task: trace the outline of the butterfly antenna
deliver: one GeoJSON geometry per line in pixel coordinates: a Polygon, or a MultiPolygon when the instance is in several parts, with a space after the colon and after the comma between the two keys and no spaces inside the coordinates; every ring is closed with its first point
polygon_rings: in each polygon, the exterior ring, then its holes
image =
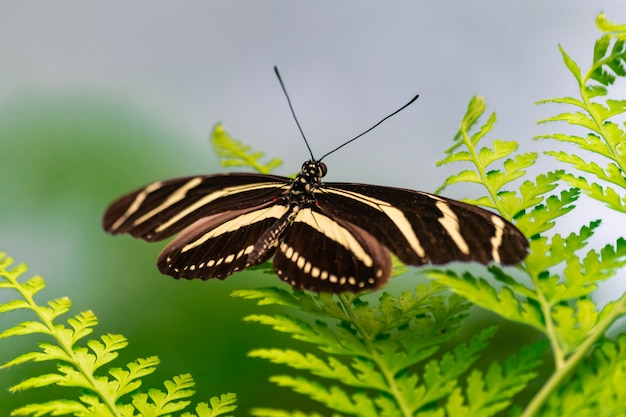
{"type": "Polygon", "coordinates": [[[279,72],[277,66],[274,66],[274,70],[288,103],[290,109],[294,119],[301,134],[303,138],[309,152],[312,160],[315,160],[311,149],[301,127],[294,110],[291,101],[279,72]]]}
{"type": "Polygon", "coordinates": [[[416,101],[420,94],[415,95],[410,101],[401,107],[385,117],[377,123],[371,127],[341,145],[330,151],[322,156],[319,160],[320,161],[327,156],[354,141],[372,130],[384,122],[384,121],[398,113],[410,105],[415,101],[416,101]]]}

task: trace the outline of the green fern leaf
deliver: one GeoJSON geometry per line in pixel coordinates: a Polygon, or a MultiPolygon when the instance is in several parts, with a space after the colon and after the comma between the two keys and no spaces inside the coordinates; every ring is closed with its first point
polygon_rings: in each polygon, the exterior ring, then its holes
{"type": "Polygon", "coordinates": [[[602,31],[611,36],[620,38],[626,40],[626,24],[619,24],[609,21],[604,14],[605,13],[600,13],[596,19],[596,26],[602,31]]]}
{"type": "Polygon", "coordinates": [[[599,220],[590,223],[588,226],[583,226],[578,234],[572,233],[565,238],[559,234],[555,234],[552,238],[550,244],[547,244],[547,240],[544,238],[537,239],[530,242],[530,252],[526,259],[528,271],[531,276],[539,276],[542,272],[567,260],[573,257],[577,251],[585,247],[594,230],[601,224],[599,220]]]}
{"type": "Polygon", "coordinates": [[[450,397],[446,405],[446,410],[450,416],[462,415],[476,417],[488,417],[494,415],[510,406],[514,396],[524,389],[529,381],[537,377],[536,369],[542,362],[542,358],[547,346],[546,341],[533,345],[523,347],[520,351],[519,357],[515,355],[508,358],[502,365],[498,362],[491,363],[486,374],[476,370],[467,378],[466,396],[463,396],[461,388],[457,388],[450,397]]]}
{"type": "Polygon", "coordinates": [[[302,320],[292,318],[285,315],[277,315],[273,316],[256,314],[258,315],[250,315],[244,318],[245,321],[251,321],[271,326],[275,330],[281,332],[290,334],[292,338],[309,343],[319,345],[322,350],[328,353],[347,355],[362,355],[366,353],[361,343],[352,333],[343,331],[338,335],[328,328],[327,324],[321,321],[310,324],[302,320]],[[345,337],[345,339],[340,339],[340,337],[345,337]]]}
{"type": "Polygon", "coordinates": [[[613,163],[609,163],[606,168],[601,167],[595,162],[588,162],[579,156],[570,154],[561,151],[559,152],[545,152],[549,155],[562,162],[568,163],[577,169],[591,174],[602,180],[612,183],[626,189],[626,178],[620,167],[613,163]]]}
{"type": "Polygon", "coordinates": [[[7,329],[0,333],[0,339],[7,338],[13,336],[17,336],[33,334],[41,333],[45,334],[49,332],[49,330],[43,323],[31,321],[27,321],[19,324],[11,328],[7,329]]]}
{"type": "Polygon", "coordinates": [[[19,383],[9,388],[9,391],[14,393],[26,389],[43,387],[51,385],[64,383],[65,379],[63,375],[55,374],[46,374],[35,377],[26,379],[19,383]]]}
{"type": "Polygon", "coordinates": [[[495,139],[492,143],[491,147],[484,147],[479,150],[478,155],[478,160],[480,164],[486,167],[490,165],[494,162],[501,159],[505,158],[513,152],[517,151],[519,146],[516,142],[499,140],[495,139]]]}
{"type": "Polygon", "coordinates": [[[566,66],[575,78],[580,86],[582,85],[582,74],[580,69],[576,62],[566,53],[563,47],[559,44],[559,49],[561,53],[564,62],[566,66]]]}
{"type": "Polygon", "coordinates": [[[232,292],[230,296],[248,299],[258,299],[258,305],[269,305],[298,306],[298,299],[289,292],[285,290],[273,287],[269,287],[267,288],[243,289],[239,289],[232,292]]]}
{"type": "MultiPolygon", "coordinates": [[[[561,191],[560,196],[551,196],[546,199],[544,204],[540,204],[536,206],[530,211],[516,217],[517,227],[527,236],[536,237],[554,227],[556,219],[563,216],[575,208],[573,203],[578,199],[579,191],[575,189],[561,191]]],[[[531,246],[536,240],[531,240],[531,246]]]]}
{"type": "MultiPolygon", "coordinates": [[[[33,416],[37,417],[46,415],[57,416],[69,415],[76,416],[96,416],[86,408],[83,404],[76,401],[64,400],[56,400],[39,404],[32,404],[16,409],[11,412],[11,416],[33,416]]],[[[107,414],[99,414],[102,416],[107,414]]]]}
{"type": "Polygon", "coordinates": [[[144,417],[154,417],[166,415],[182,410],[190,404],[190,401],[183,400],[190,397],[196,392],[190,389],[196,385],[195,384],[190,374],[173,377],[173,380],[168,380],[164,382],[166,392],[155,389],[150,389],[147,395],[142,393],[136,394],[132,396],[133,400],[132,403],[144,417]]]}
{"type": "Polygon", "coordinates": [[[126,370],[119,368],[110,368],[108,372],[115,380],[114,393],[116,401],[123,396],[132,392],[139,388],[141,385],[141,378],[142,378],[154,372],[159,362],[158,357],[155,356],[143,359],[138,359],[135,361],[128,364],[126,370]]]}
{"type": "MultiPolygon", "coordinates": [[[[61,387],[79,388],[83,393],[75,400],[59,400],[20,407],[11,413],[16,416],[73,415],[81,417],[135,417],[138,410],[143,417],[170,415],[185,408],[191,402],[184,400],[193,394],[193,381],[189,375],[182,375],[164,383],[167,392],[151,389],[148,394],[138,393],[132,395],[132,404],[125,404],[122,397],[136,391],[142,383],[141,379],[154,371],[159,359],[155,357],[137,360],[128,364],[126,370],[114,368],[108,370],[113,379],[95,374],[97,370],[115,359],[119,350],[127,346],[127,340],[121,335],[105,334],[98,340],[88,340],[85,347],[77,344],[92,331],[98,320],[90,310],[67,319],[68,326],[53,322],[61,315],[69,311],[71,304],[68,298],[62,298],[49,302],[47,307],[38,305],[32,296],[46,286],[41,276],[20,283],[19,276],[27,270],[24,264],[9,270],[13,260],[0,253],[0,289],[13,289],[24,298],[20,304],[9,301],[0,314],[19,309],[30,309],[40,321],[23,322],[2,332],[0,338],[28,334],[42,334],[53,342],[40,342],[39,351],[23,353],[1,366],[7,368],[23,363],[52,361],[57,362],[56,372],[31,377],[9,388],[11,392],[55,385],[61,387]]],[[[227,412],[234,409],[226,404],[223,410],[227,412]]],[[[201,412],[207,410],[198,405],[201,412]]],[[[229,398],[222,398],[228,403],[229,398]]],[[[224,414],[220,412],[211,415],[224,414]]]]}
{"type": "MultiPolygon", "coordinates": [[[[360,378],[356,375],[344,364],[333,357],[328,357],[328,363],[316,356],[310,353],[304,354],[294,350],[272,349],[254,349],[247,354],[251,357],[254,357],[266,359],[277,364],[283,364],[295,369],[307,371],[314,375],[333,380],[338,380],[349,386],[361,388],[369,387],[381,390],[384,390],[386,386],[384,381],[379,374],[372,372],[372,367],[361,367],[361,371],[365,370],[368,373],[361,372],[360,378]]],[[[357,362],[362,365],[366,362],[362,361],[357,362]]]]}
{"type": "Polygon", "coordinates": [[[445,188],[453,184],[466,182],[482,184],[482,181],[478,174],[474,171],[468,170],[464,170],[447,178],[441,187],[435,191],[436,194],[440,193],[445,188]]]}
{"type": "Polygon", "coordinates": [[[229,417],[233,416],[224,416],[228,413],[232,412],[237,408],[236,401],[236,394],[232,393],[223,394],[219,397],[212,397],[210,400],[210,405],[206,403],[199,403],[195,410],[196,414],[195,416],[190,413],[185,413],[180,417],[216,417],[220,416],[229,417]]]}
{"type": "Polygon", "coordinates": [[[594,49],[594,63],[596,63],[594,70],[590,73],[590,78],[605,86],[612,85],[618,76],[626,76],[626,68],[623,63],[626,59],[626,42],[622,40],[618,40],[611,45],[612,40],[610,36],[602,36],[596,43],[594,49]]]}
{"type": "Polygon", "coordinates": [[[358,393],[350,395],[341,388],[337,386],[330,386],[329,388],[319,383],[300,377],[293,377],[284,375],[270,377],[270,381],[280,386],[288,387],[294,391],[307,396],[320,403],[325,405],[331,409],[347,414],[362,417],[378,417],[377,409],[373,401],[364,393],[358,393]]]}
{"type": "Polygon", "coordinates": [[[561,178],[570,185],[579,189],[592,198],[605,204],[612,209],[621,212],[626,212],[626,196],[621,196],[613,187],[604,187],[597,183],[592,183],[583,177],[576,177],[570,174],[564,174],[561,178]]]}
{"type": "Polygon", "coordinates": [[[440,270],[434,269],[428,272],[428,276],[450,287],[453,291],[466,298],[473,303],[491,311],[505,318],[513,321],[527,324],[541,330],[545,329],[542,314],[540,310],[536,304],[526,301],[517,299],[513,290],[509,287],[505,286],[498,291],[486,280],[481,278],[477,278],[468,272],[460,275],[453,271],[449,270],[440,270]]]}
{"type": "Polygon", "coordinates": [[[94,354],[96,359],[92,366],[94,371],[106,364],[114,360],[119,354],[115,351],[122,349],[128,345],[127,339],[121,335],[108,334],[101,337],[101,341],[93,340],[88,341],[87,344],[94,354]]]}
{"type": "Polygon", "coordinates": [[[626,372],[626,335],[622,334],[618,338],[617,342],[602,340],[588,359],[582,362],[568,383],[563,385],[549,398],[541,416],[587,416],[591,417],[598,416],[613,416],[623,414],[625,410],[623,400],[626,396],[626,386],[623,382],[626,372]]]}
{"type": "Polygon", "coordinates": [[[264,153],[259,151],[252,151],[250,146],[240,141],[233,138],[226,132],[221,124],[216,124],[211,135],[211,141],[215,152],[220,158],[220,163],[224,166],[237,166],[250,167],[263,174],[267,174],[277,167],[283,164],[279,158],[274,158],[264,164],[260,160],[264,157],[264,153]]]}
{"type": "MultiPolygon", "coordinates": [[[[275,409],[265,408],[255,408],[250,411],[251,415],[261,417],[324,417],[320,414],[316,413],[308,413],[300,411],[288,411],[275,409]]],[[[333,417],[340,417],[340,415],[336,414],[332,414],[333,417]]]]}

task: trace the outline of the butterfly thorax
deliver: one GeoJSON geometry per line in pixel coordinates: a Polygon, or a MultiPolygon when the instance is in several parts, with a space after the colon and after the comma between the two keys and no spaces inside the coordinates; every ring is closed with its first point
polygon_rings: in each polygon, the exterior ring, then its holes
{"type": "Polygon", "coordinates": [[[303,164],[300,172],[293,181],[289,188],[289,198],[291,205],[295,205],[301,207],[314,203],[315,201],[314,191],[322,185],[321,178],[327,174],[327,167],[323,162],[315,161],[308,161],[303,164]]]}

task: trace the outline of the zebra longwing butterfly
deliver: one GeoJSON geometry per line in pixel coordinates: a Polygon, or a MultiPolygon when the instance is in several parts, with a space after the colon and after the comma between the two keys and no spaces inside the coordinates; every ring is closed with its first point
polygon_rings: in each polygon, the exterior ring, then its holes
{"type": "MultiPolygon", "coordinates": [[[[180,232],[161,253],[157,263],[160,271],[175,278],[223,279],[235,272],[265,262],[273,256],[274,269],[278,276],[295,288],[323,292],[359,291],[378,288],[386,283],[391,273],[391,252],[407,265],[440,264],[457,261],[495,262],[506,265],[519,263],[526,255],[528,242],[521,232],[508,221],[489,211],[448,198],[413,190],[354,183],[322,183],[327,170],[322,158],[366,133],[416,100],[418,96],[364,132],[318,159],[314,158],[306,139],[302,134],[311,156],[295,179],[272,175],[240,173],[195,176],[156,182],[122,197],[109,206],[103,218],[104,229],[111,234],[127,233],[148,241],[159,241],[180,232]]],[[[294,111],[276,67],[276,73],[295,119],[294,111]]]]}

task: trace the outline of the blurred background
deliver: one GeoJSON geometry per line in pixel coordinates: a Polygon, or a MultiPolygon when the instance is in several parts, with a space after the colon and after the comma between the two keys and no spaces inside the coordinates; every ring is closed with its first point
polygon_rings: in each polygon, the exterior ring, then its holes
{"type": "MultiPolygon", "coordinates": [[[[158,355],[163,362],[146,386],[181,373],[192,373],[197,381],[196,402],[224,392],[237,392],[243,416],[251,406],[307,409],[309,403],[267,382],[267,375],[286,371],[245,356],[251,348],[284,345],[271,331],[241,322],[243,316],[260,310],[251,302],[230,298],[231,290],[248,286],[281,285],[275,276],[242,272],[224,281],[196,282],[178,281],[159,275],[154,262],[164,243],[150,244],[127,237],[112,237],[101,231],[101,217],[106,205],[124,193],[155,180],[222,170],[210,149],[209,132],[220,121],[231,135],[286,162],[276,173],[290,175],[309,157],[271,67],[278,65],[312,149],[318,157],[363,130],[419,93],[419,101],[356,142],[327,158],[329,181],[355,181],[433,191],[458,167],[434,167],[450,144],[471,96],[484,95],[499,121],[491,137],[519,141],[523,151],[547,149],[552,143],[530,141],[535,136],[561,127],[537,126],[535,121],[563,110],[534,104],[539,99],[575,94],[576,84],[561,62],[558,43],[585,69],[589,65],[598,33],[593,22],[601,10],[613,21],[626,21],[626,4],[623,0],[571,1],[376,2],[372,1],[319,2],[154,0],[93,2],[0,2],[0,250],[31,267],[27,275],[42,274],[48,285],[38,299],[39,303],[65,295],[74,301],[74,314],[91,308],[101,320],[96,333],[121,333],[131,339],[117,366],[139,357],[158,355]]],[[[10,395],[6,388],[33,374],[38,367],[25,365],[0,372],[0,415],[27,403],[56,397],[52,388],[10,395]]],[[[610,226],[611,212],[584,199],[591,217],[568,216],[567,233],[598,216],[606,220],[595,238],[601,244],[614,241],[624,231],[610,226]]],[[[0,341],[0,364],[35,347],[39,339],[26,337],[0,341]]],[[[412,288],[421,279],[416,269],[392,283],[395,288],[412,288]]],[[[11,314],[0,317],[0,330],[27,319],[27,315],[11,314]]],[[[444,193],[452,198],[475,197],[466,189],[452,187],[444,193]]],[[[539,173],[555,167],[546,156],[535,169],[539,173]]],[[[520,343],[509,326],[507,343],[520,343]]]]}

